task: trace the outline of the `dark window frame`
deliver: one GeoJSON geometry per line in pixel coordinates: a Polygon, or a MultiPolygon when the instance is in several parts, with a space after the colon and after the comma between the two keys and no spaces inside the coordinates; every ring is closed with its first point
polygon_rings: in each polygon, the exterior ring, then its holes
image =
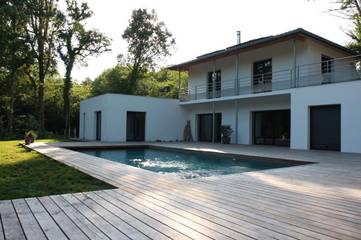
{"type": "Polygon", "coordinates": [[[205,113],[197,114],[197,140],[200,142],[212,142],[213,134],[213,130],[212,126],[214,123],[215,130],[215,134],[214,141],[220,143],[221,141],[221,136],[222,116],[222,112],[215,112],[214,115],[215,119],[213,119],[213,113],[205,113]],[[207,129],[210,131],[210,139],[204,139],[204,135],[202,135],[202,131],[204,126],[202,128],[201,124],[202,125],[201,117],[202,119],[204,117],[210,117],[211,119],[211,129],[207,129]]]}
{"type": "Polygon", "coordinates": [[[219,70],[208,72],[207,77],[207,98],[213,98],[213,73],[216,73],[215,88],[215,97],[221,97],[221,91],[222,79],[221,74],[222,76],[222,72],[219,68],[219,70]]]}
{"type": "Polygon", "coordinates": [[[267,83],[272,81],[272,73],[273,69],[272,65],[272,58],[268,58],[266,59],[260,60],[253,62],[253,76],[252,74],[253,85],[264,84],[265,82],[267,83]],[[270,64],[271,65],[267,67],[271,69],[268,71],[260,71],[259,67],[257,66],[262,64],[264,65],[263,68],[265,68],[268,66],[265,66],[268,61],[270,64]]]}
{"type": "Polygon", "coordinates": [[[102,129],[102,111],[95,111],[96,121],[96,141],[101,141],[102,129]]]}
{"type": "Polygon", "coordinates": [[[323,54],[321,56],[321,73],[324,74],[330,73],[334,71],[334,58],[331,57],[327,55],[323,54]]]}
{"type": "Polygon", "coordinates": [[[126,114],[126,141],[145,141],[146,135],[146,126],[147,112],[141,111],[127,111],[126,114]]]}

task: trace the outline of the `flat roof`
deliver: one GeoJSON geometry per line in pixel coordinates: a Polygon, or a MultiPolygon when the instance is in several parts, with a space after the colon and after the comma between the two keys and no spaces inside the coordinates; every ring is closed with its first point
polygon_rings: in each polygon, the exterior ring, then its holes
{"type": "Polygon", "coordinates": [[[307,38],[315,40],[321,43],[337,49],[351,55],[356,55],[357,53],[347,48],[313,33],[307,31],[302,28],[297,28],[297,29],[280,34],[277,35],[264,37],[251,40],[246,42],[231,46],[227,48],[204,54],[199,56],[195,59],[168,67],[168,69],[181,71],[188,70],[190,66],[210,61],[216,59],[236,54],[242,51],[249,50],[265,46],[292,39],[302,38],[307,38]]]}

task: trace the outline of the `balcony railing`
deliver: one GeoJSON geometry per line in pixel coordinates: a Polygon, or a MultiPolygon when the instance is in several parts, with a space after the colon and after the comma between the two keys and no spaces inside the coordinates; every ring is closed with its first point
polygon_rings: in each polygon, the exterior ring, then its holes
{"type": "Polygon", "coordinates": [[[271,72],[257,75],[247,76],[231,79],[223,79],[220,81],[215,82],[215,86],[212,84],[191,85],[188,89],[181,89],[180,94],[180,100],[183,101],[218,98],[223,97],[262,93],[301,87],[312,86],[358,80],[361,80],[361,55],[335,59],[318,63],[299,65],[295,68],[271,72]]]}

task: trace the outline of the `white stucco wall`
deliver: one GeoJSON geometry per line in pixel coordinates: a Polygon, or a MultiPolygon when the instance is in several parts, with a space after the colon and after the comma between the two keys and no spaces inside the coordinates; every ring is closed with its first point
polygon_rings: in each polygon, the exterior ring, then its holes
{"type": "MultiPolygon", "coordinates": [[[[252,114],[254,111],[279,110],[290,109],[290,98],[288,93],[287,95],[283,95],[263,97],[242,99],[238,100],[238,132],[234,132],[231,137],[231,142],[235,143],[236,138],[235,135],[238,134],[238,144],[252,144],[252,114]]],[[[236,103],[235,100],[232,101],[215,102],[215,113],[222,113],[222,125],[230,125],[233,130],[236,130],[236,103]]],[[[212,113],[213,108],[211,103],[205,103],[185,106],[184,107],[187,113],[187,119],[191,121],[192,135],[196,141],[198,137],[197,114],[201,114],[212,113]]]]}
{"type": "MultiPolygon", "coordinates": [[[[241,93],[248,93],[252,84],[253,64],[255,62],[271,58],[273,75],[272,84],[272,89],[276,90],[290,87],[294,61],[293,39],[268,46],[247,51],[239,54],[239,85],[241,93]]],[[[321,55],[323,54],[333,58],[342,58],[350,55],[342,51],[325,45],[310,39],[296,39],[296,66],[300,66],[301,77],[305,74],[313,74],[315,79],[310,80],[321,82],[321,55]]],[[[205,93],[207,89],[207,85],[208,73],[213,71],[214,66],[212,61],[195,65],[189,68],[189,76],[188,87],[193,95],[197,86],[198,99],[205,98],[205,93]]],[[[221,70],[221,87],[225,96],[228,96],[234,93],[233,89],[235,85],[236,73],[236,55],[230,56],[215,60],[216,70],[221,70]]],[[[336,62],[337,73],[341,74],[334,77],[340,78],[351,70],[346,68],[343,70],[337,68],[338,62],[336,62]]],[[[303,77],[302,81],[307,84],[310,79],[303,77]]]]}
{"type": "Polygon", "coordinates": [[[310,141],[309,137],[310,133],[309,128],[310,123],[309,114],[309,107],[312,106],[339,104],[341,105],[341,152],[356,152],[361,153],[361,109],[360,105],[361,101],[361,81],[355,81],[353,82],[349,82],[310,87],[299,88],[291,90],[291,148],[298,149],[309,149],[310,141]]]}
{"type": "Polygon", "coordinates": [[[173,141],[182,139],[183,129],[186,123],[184,114],[182,108],[179,104],[178,100],[174,99],[170,99],[147,97],[136,96],[117,94],[107,94],[91,98],[81,102],[80,107],[80,138],[85,137],[86,140],[95,140],[95,111],[102,111],[102,126],[101,141],[126,141],[126,121],[127,111],[137,111],[146,113],[145,128],[145,141],[151,141],[162,140],[167,141],[171,140],[173,141]],[[83,115],[85,112],[85,127],[84,124],[83,115]]]}

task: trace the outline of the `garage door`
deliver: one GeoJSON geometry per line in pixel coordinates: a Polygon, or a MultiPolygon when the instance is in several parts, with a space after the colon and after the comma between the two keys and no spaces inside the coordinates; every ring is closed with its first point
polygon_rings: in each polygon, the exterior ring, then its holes
{"type": "Polygon", "coordinates": [[[310,137],[311,143],[310,145],[311,149],[330,150],[340,151],[341,135],[341,130],[340,125],[341,121],[340,110],[340,105],[328,105],[326,106],[315,106],[310,108],[310,137]]]}

